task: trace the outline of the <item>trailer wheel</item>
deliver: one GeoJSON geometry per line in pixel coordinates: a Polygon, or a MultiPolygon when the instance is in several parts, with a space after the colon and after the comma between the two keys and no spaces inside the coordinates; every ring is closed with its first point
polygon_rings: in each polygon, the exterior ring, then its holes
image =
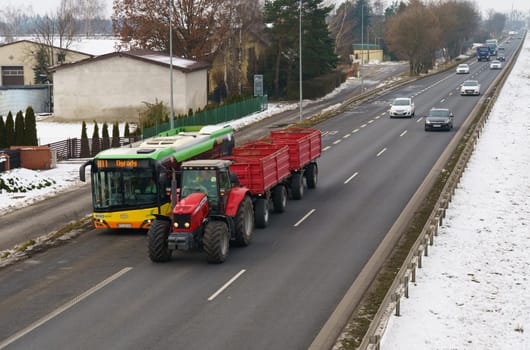
{"type": "Polygon", "coordinates": [[[283,213],[285,210],[287,203],[287,191],[285,187],[286,186],[280,185],[273,188],[272,198],[274,209],[274,211],[278,213],[283,213]]]}
{"type": "Polygon", "coordinates": [[[302,199],[304,194],[304,188],[303,177],[301,173],[295,173],[292,175],[291,182],[291,187],[292,195],[293,199],[298,200],[302,199]]]}
{"type": "Polygon", "coordinates": [[[225,222],[212,220],[206,224],[204,232],[203,241],[203,246],[206,253],[207,257],[209,263],[221,263],[225,261],[228,255],[230,238],[228,228],[225,222]]]}
{"type": "Polygon", "coordinates": [[[306,174],[307,186],[312,189],[316,188],[318,180],[318,168],[316,163],[310,163],[307,167],[306,174]]]}
{"type": "Polygon", "coordinates": [[[248,246],[252,239],[254,227],[254,213],[251,202],[250,197],[246,196],[241,202],[235,217],[236,233],[235,231],[236,240],[236,244],[240,246],[248,246]]]}
{"type": "Polygon", "coordinates": [[[148,250],[150,259],[154,262],[166,262],[170,260],[171,256],[171,251],[168,247],[168,243],[167,241],[169,233],[171,223],[169,221],[161,220],[154,220],[151,225],[149,229],[147,234],[148,240],[148,250]]]}
{"type": "Polygon", "coordinates": [[[255,223],[256,227],[260,228],[264,228],[268,226],[269,220],[269,209],[268,200],[264,198],[260,198],[256,200],[255,205],[254,211],[255,223]]]}

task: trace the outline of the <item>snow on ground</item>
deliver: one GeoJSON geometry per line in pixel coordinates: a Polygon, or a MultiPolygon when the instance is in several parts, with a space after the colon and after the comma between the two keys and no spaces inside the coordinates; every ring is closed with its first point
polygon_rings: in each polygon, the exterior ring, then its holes
{"type": "Polygon", "coordinates": [[[518,60],[495,105],[453,199],[446,213],[446,217],[428,257],[423,260],[423,269],[417,269],[416,284],[409,287],[410,298],[401,298],[401,317],[391,316],[381,343],[381,349],[401,350],[458,349],[530,349],[530,301],[528,297],[530,288],[530,257],[530,116],[530,42],[527,38],[518,60]]]}

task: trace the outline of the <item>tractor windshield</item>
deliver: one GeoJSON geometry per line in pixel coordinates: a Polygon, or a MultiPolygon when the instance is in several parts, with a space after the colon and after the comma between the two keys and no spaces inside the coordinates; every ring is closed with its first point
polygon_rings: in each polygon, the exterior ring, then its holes
{"type": "Polygon", "coordinates": [[[202,192],[206,193],[211,206],[215,206],[218,200],[217,178],[215,169],[188,169],[182,172],[181,177],[182,186],[181,187],[181,193],[182,199],[193,193],[202,192]]]}

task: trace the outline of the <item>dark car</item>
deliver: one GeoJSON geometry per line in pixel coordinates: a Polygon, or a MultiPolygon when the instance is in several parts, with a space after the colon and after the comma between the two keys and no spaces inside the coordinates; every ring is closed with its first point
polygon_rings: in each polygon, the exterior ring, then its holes
{"type": "Polygon", "coordinates": [[[425,131],[436,130],[451,130],[453,127],[453,118],[454,118],[452,113],[449,109],[445,108],[432,108],[429,113],[425,118],[425,131]]]}

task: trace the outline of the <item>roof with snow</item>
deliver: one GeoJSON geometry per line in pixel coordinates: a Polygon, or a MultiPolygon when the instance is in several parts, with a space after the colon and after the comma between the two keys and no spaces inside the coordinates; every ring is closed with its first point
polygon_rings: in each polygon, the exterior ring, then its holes
{"type": "MultiPolygon", "coordinates": [[[[50,71],[55,71],[81,65],[116,57],[125,57],[145,62],[147,63],[161,65],[169,68],[171,61],[170,56],[166,53],[148,50],[132,50],[130,51],[115,52],[97,56],[92,58],[86,59],[71,63],[64,64],[52,67],[50,71]]],[[[190,72],[207,69],[211,67],[211,64],[204,62],[200,62],[173,56],[172,61],[173,68],[185,72],[190,72]]]]}

